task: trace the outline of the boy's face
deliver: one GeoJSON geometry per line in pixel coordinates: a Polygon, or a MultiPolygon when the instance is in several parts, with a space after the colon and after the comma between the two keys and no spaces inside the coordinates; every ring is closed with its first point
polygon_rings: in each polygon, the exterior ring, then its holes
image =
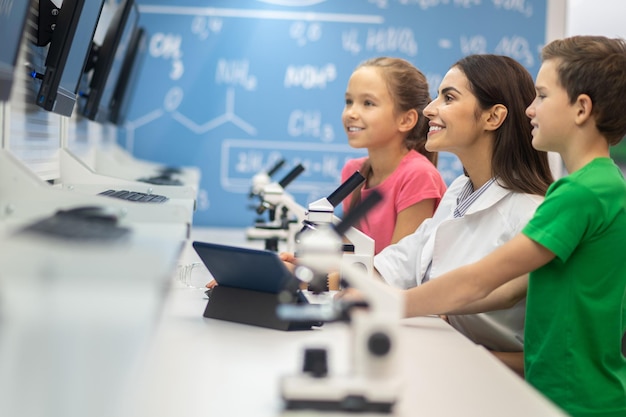
{"type": "Polygon", "coordinates": [[[575,126],[574,119],[576,115],[576,111],[570,103],[567,92],[559,82],[557,71],[559,60],[545,60],[539,70],[535,84],[536,92],[536,97],[526,110],[526,114],[531,120],[533,140],[532,144],[535,150],[561,152],[572,136],[575,126]]]}

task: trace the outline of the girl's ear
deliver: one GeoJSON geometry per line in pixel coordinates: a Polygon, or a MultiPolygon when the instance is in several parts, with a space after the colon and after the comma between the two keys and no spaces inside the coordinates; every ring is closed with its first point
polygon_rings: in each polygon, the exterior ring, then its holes
{"type": "Polygon", "coordinates": [[[489,109],[486,113],[487,117],[486,119],[485,126],[486,130],[493,131],[498,129],[502,124],[508,115],[508,111],[507,107],[501,104],[496,104],[489,109]]]}
{"type": "Polygon", "coordinates": [[[407,132],[414,128],[417,123],[419,117],[418,113],[415,109],[411,109],[401,115],[400,118],[398,128],[402,133],[407,132]]]}
{"type": "Polygon", "coordinates": [[[402,132],[407,132],[414,128],[417,123],[417,118],[418,120],[419,116],[416,109],[412,109],[407,111],[401,116],[400,115],[400,120],[398,124],[398,129],[402,132]]]}

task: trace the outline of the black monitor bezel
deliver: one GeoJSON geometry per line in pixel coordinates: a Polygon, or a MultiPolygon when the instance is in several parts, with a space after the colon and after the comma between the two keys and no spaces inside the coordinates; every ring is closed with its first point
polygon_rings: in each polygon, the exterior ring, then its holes
{"type": "Polygon", "coordinates": [[[126,119],[129,103],[134,91],[134,86],[139,73],[143,65],[146,53],[147,32],[144,27],[137,26],[133,32],[120,72],[109,106],[109,121],[116,125],[123,125],[126,119]]]}
{"type": "MultiPolygon", "coordinates": [[[[117,51],[133,8],[138,9],[134,0],[124,0],[118,6],[107,28],[105,36],[101,46],[92,45],[97,48],[97,51],[89,85],[89,91],[84,94],[86,100],[81,112],[83,116],[91,120],[99,122],[105,122],[108,118],[106,112],[101,103],[103,94],[107,84],[110,72],[114,62],[117,51]]],[[[135,27],[138,20],[138,12],[137,19],[134,23],[135,27]]]]}
{"type": "Polygon", "coordinates": [[[88,51],[85,51],[82,66],[78,72],[79,76],[73,91],[60,90],[63,75],[67,65],[69,56],[72,50],[75,35],[82,15],[87,2],[91,2],[90,7],[99,8],[93,10],[97,16],[90,30],[92,39],[105,0],[64,0],[60,9],[45,60],[45,69],[36,99],[36,104],[46,110],[66,116],[71,116],[77,96],[79,83],[87,61],[88,51]]]}

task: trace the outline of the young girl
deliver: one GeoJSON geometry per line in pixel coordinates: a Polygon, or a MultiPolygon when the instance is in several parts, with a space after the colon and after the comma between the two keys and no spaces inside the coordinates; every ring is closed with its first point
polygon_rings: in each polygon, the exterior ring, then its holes
{"type": "Polygon", "coordinates": [[[345,95],[345,107],[342,114],[342,120],[350,145],[355,148],[367,148],[369,156],[348,161],[342,171],[342,182],[358,170],[366,177],[366,183],[343,201],[343,206],[346,213],[375,189],[383,195],[383,201],[367,214],[357,227],[375,241],[375,253],[379,252],[388,245],[415,231],[423,220],[432,216],[446,188],[445,184],[436,167],[437,155],[424,149],[428,127],[422,111],[430,100],[427,81],[424,75],[408,61],[396,58],[381,57],[366,61],[357,67],[350,77],[345,95]]]}
{"type": "MultiPolygon", "coordinates": [[[[449,187],[432,219],[427,220],[415,233],[382,251],[374,260],[376,269],[388,283],[401,288],[411,288],[438,277],[445,272],[480,258],[517,234],[532,216],[552,180],[546,153],[533,150],[531,143],[531,128],[524,113],[527,105],[535,95],[532,77],[525,68],[511,58],[494,55],[472,55],[462,59],[452,66],[441,82],[438,97],[423,110],[430,126],[427,148],[433,151],[447,151],[455,154],[462,162],[466,174],[459,177],[449,187]]],[[[527,276],[523,276],[493,295],[491,302],[498,301],[500,310],[484,314],[449,315],[448,319],[453,326],[475,342],[488,348],[518,373],[523,373],[523,341],[527,276]]]]}
{"type": "MultiPolygon", "coordinates": [[[[536,79],[536,96],[526,111],[532,126],[532,145],[537,149],[559,152],[569,174],[551,185],[543,202],[522,232],[494,251],[423,285],[406,291],[406,311],[408,316],[465,311],[501,289],[502,285],[530,272],[525,330],[525,374],[527,381],[574,417],[611,417],[626,416],[626,262],[624,256],[624,243],[626,235],[626,183],[622,172],[610,158],[609,147],[620,142],[626,134],[626,119],[623,113],[623,102],[626,95],[626,40],[592,36],[581,36],[554,41],[542,50],[543,62],[536,79]]],[[[428,142],[434,144],[442,133],[434,123],[428,142]]]]}

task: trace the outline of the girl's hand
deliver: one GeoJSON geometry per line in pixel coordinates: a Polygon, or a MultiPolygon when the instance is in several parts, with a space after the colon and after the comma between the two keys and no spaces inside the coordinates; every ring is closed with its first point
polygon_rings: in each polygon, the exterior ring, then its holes
{"type": "Polygon", "coordinates": [[[296,265],[296,259],[293,253],[285,252],[280,252],[279,257],[284,263],[288,270],[293,273],[295,269],[296,265]]]}

